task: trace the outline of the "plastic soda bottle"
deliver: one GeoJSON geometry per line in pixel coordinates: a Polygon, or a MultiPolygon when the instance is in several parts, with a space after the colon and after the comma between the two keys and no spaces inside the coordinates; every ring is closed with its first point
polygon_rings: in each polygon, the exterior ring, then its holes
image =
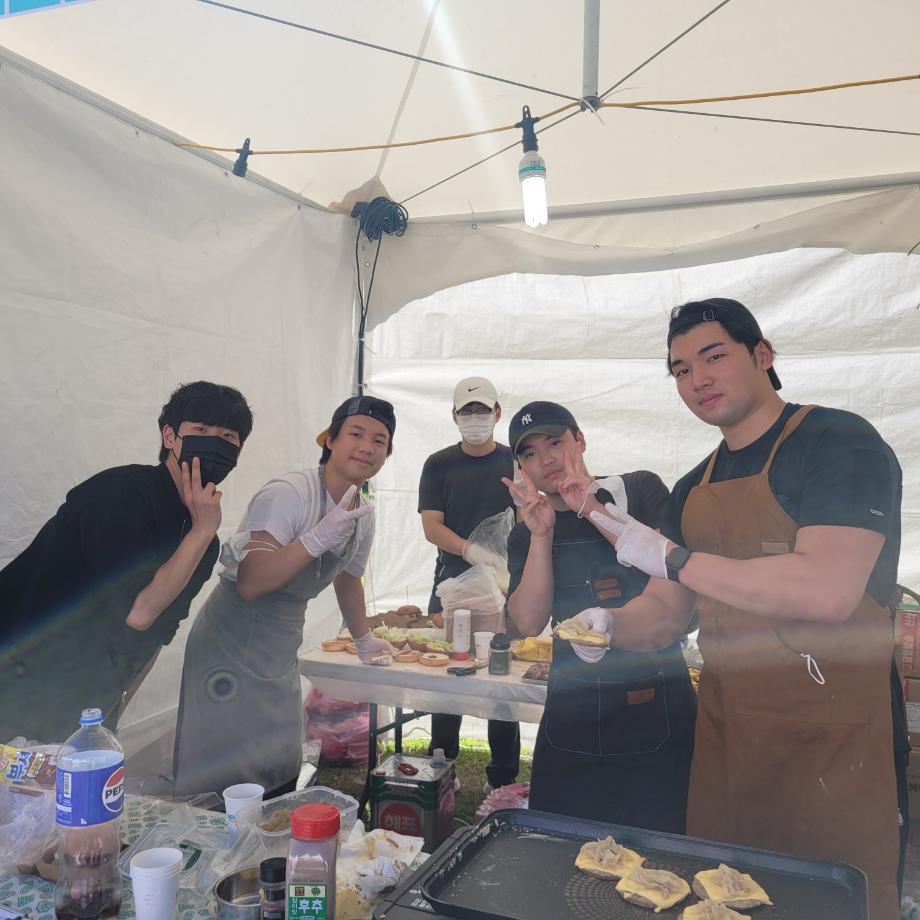
{"type": "Polygon", "coordinates": [[[56,917],[60,920],[92,920],[116,917],[120,908],[122,882],[118,866],[120,843],[118,826],[124,799],[124,752],[115,735],[102,725],[103,717],[100,709],[87,709],[82,712],[79,729],[66,740],[58,753],[56,796],[56,820],[62,831],[59,855],[60,870],[54,893],[56,917]]]}

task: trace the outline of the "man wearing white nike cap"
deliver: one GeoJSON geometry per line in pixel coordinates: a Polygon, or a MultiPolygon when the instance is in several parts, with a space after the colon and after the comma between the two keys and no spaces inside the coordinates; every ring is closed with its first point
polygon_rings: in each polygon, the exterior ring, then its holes
{"type": "MultiPolygon", "coordinates": [[[[514,505],[501,477],[513,477],[513,462],[510,449],[494,440],[494,426],[502,415],[495,386],[485,377],[471,377],[460,381],[455,388],[452,417],[460,432],[461,441],[431,455],[424,464],[419,487],[419,509],[426,538],[439,549],[428,612],[437,616],[443,608],[435,590],[442,581],[460,575],[473,565],[494,563],[504,569],[504,559],[469,542],[470,533],[484,520],[514,505]]],[[[486,770],[489,787],[496,787],[513,783],[519,768],[520,740],[518,723],[490,720],[488,729],[492,759],[486,770]]],[[[459,752],[459,736],[462,716],[433,713],[431,749],[442,747],[448,757],[455,758],[459,752]]]]}

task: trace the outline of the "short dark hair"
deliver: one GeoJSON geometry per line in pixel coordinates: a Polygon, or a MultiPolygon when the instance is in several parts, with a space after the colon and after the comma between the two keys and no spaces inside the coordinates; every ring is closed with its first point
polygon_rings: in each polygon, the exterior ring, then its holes
{"type": "MultiPolygon", "coordinates": [[[[667,373],[672,374],[670,347],[674,338],[705,322],[718,322],[733,341],[744,345],[753,357],[756,345],[763,342],[774,356],[776,352],[772,343],[764,336],[756,319],[747,307],[733,299],[716,297],[700,301],[691,301],[675,307],[671,312],[667,342],[668,352],[666,359],[667,373]]],[[[781,385],[775,370],[771,367],[767,372],[775,390],[779,390],[781,385]]]]}
{"type": "Polygon", "coordinates": [[[158,421],[160,436],[159,462],[165,461],[169,452],[162,444],[162,433],[164,426],[168,425],[177,433],[182,422],[189,421],[226,428],[238,432],[241,447],[251,433],[253,422],[252,412],[241,392],[231,387],[204,381],[197,381],[192,383],[182,384],[172,393],[168,401],[162,408],[158,421]]]}
{"type": "MultiPolygon", "coordinates": [[[[334,441],[344,424],[351,416],[347,416],[336,419],[332,422],[327,430],[326,435],[328,440],[334,441]]],[[[331,455],[331,450],[324,441],[322,448],[320,461],[320,465],[325,465],[331,455]]],[[[387,457],[391,456],[393,449],[393,435],[388,432],[389,435],[387,449],[387,457]]]]}

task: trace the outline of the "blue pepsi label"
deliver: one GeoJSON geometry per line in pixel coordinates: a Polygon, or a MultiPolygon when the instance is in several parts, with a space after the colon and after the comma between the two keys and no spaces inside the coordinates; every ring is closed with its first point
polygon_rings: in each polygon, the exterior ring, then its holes
{"type": "Polygon", "coordinates": [[[125,772],[122,760],[115,764],[91,770],[81,771],[72,771],[58,767],[56,793],[56,820],[59,825],[77,827],[101,824],[112,820],[121,815],[123,809],[125,772]]]}

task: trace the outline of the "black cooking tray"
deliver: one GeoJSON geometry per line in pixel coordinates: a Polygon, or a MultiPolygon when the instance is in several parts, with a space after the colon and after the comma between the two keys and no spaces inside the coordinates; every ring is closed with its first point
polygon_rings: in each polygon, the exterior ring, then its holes
{"type": "MultiPolygon", "coordinates": [[[[583,920],[651,920],[654,912],[628,903],[615,892],[615,882],[596,879],[575,869],[575,858],[584,842],[610,836],[646,857],[646,867],[671,870],[692,884],[692,876],[700,870],[716,868],[721,861],[753,876],[775,904],[750,910],[753,920],[825,920],[864,920],[868,917],[867,882],[863,871],[851,866],[799,858],[776,853],[671,834],[572,818],[530,810],[511,809],[497,811],[483,821],[470,835],[436,857],[437,862],[422,884],[422,892],[437,912],[446,916],[479,920],[548,920],[573,917],[583,920]]],[[[674,918],[698,899],[693,893],[682,902],[656,916],[674,918]]]]}

